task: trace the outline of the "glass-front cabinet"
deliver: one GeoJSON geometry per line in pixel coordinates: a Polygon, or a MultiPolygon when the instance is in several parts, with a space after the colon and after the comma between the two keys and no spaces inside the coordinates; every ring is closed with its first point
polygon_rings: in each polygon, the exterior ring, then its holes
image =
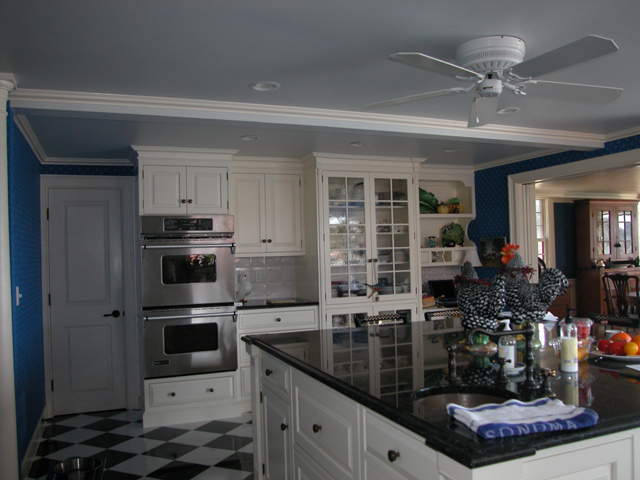
{"type": "Polygon", "coordinates": [[[581,200],[576,202],[576,218],[578,261],[578,267],[589,268],[600,260],[605,261],[631,262],[638,257],[638,233],[637,214],[638,202],[634,201],[596,200],[581,200]],[[590,238],[590,242],[585,242],[585,238],[590,238]],[[587,227],[590,231],[586,232],[587,227]]]}
{"type": "Polygon", "coordinates": [[[412,219],[415,214],[412,190],[412,177],[408,175],[380,176],[364,173],[350,175],[343,173],[324,172],[325,217],[326,221],[324,241],[327,262],[326,281],[327,303],[364,302],[377,301],[382,298],[397,299],[416,295],[416,287],[412,272],[412,267],[415,237],[412,219]]]}

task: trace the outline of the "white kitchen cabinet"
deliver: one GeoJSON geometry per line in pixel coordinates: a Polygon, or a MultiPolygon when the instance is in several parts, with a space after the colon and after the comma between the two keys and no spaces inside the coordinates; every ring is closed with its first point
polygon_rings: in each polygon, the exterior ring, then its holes
{"type": "Polygon", "coordinates": [[[429,171],[421,173],[418,184],[419,188],[427,192],[433,193],[439,202],[447,203],[453,198],[458,198],[460,202],[461,213],[426,213],[420,212],[420,229],[421,265],[425,267],[458,266],[464,262],[467,251],[477,248],[466,236],[469,223],[475,218],[475,193],[473,172],[464,170],[458,171],[443,171],[436,169],[429,169],[429,171]],[[463,246],[448,247],[442,244],[442,228],[452,223],[460,224],[464,230],[465,238],[463,246]]]}
{"type": "MultiPolygon", "coordinates": [[[[250,357],[246,351],[246,347],[241,337],[245,335],[263,333],[290,332],[308,330],[314,330],[318,328],[318,306],[305,306],[301,307],[273,308],[249,310],[239,310],[238,315],[238,358],[239,390],[238,399],[248,401],[251,397],[251,378],[250,357]]],[[[302,360],[306,360],[308,353],[308,346],[300,343],[294,343],[282,349],[289,354],[302,360]]]]}
{"type": "Polygon", "coordinates": [[[145,428],[157,426],[233,417],[239,415],[247,409],[249,401],[239,402],[236,393],[237,372],[233,371],[217,373],[153,379],[144,380],[145,410],[143,416],[143,424],[145,428]]]}
{"type": "Polygon", "coordinates": [[[355,303],[370,303],[382,300],[416,299],[417,294],[416,277],[412,266],[415,262],[415,209],[413,175],[358,172],[324,171],[322,175],[324,206],[323,256],[325,260],[324,287],[327,305],[355,303]]]}
{"type": "Polygon", "coordinates": [[[177,215],[192,214],[229,214],[229,198],[228,187],[231,158],[235,151],[226,150],[186,149],[134,146],[138,154],[139,168],[139,178],[140,214],[151,215],[173,214],[177,215]]]}
{"type": "Polygon", "coordinates": [[[149,165],[142,168],[142,192],[143,200],[141,213],[146,214],[224,214],[228,213],[228,195],[227,191],[228,177],[228,172],[227,168],[207,167],[180,167],[149,165]]]}
{"type": "Polygon", "coordinates": [[[235,218],[237,254],[284,255],[298,255],[304,253],[302,228],[301,175],[280,173],[234,173],[231,184],[231,199],[235,218]]]}
{"type": "Polygon", "coordinates": [[[361,423],[362,427],[363,451],[362,461],[363,469],[363,478],[370,480],[439,480],[437,466],[437,453],[424,445],[424,439],[413,433],[401,428],[379,415],[367,409],[362,408],[363,419],[361,423]]]}

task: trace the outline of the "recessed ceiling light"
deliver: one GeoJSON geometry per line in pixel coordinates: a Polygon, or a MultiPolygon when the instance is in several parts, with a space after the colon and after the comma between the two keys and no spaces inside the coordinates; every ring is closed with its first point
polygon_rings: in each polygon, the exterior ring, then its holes
{"type": "Polygon", "coordinates": [[[252,88],[257,91],[264,92],[270,91],[274,91],[280,88],[280,84],[276,82],[270,81],[262,81],[251,85],[252,88]]]}
{"type": "Polygon", "coordinates": [[[520,111],[520,108],[518,107],[507,107],[497,110],[497,114],[504,115],[509,114],[516,113],[520,111]]]}
{"type": "Polygon", "coordinates": [[[454,153],[459,151],[459,149],[455,148],[447,148],[443,149],[443,152],[448,153],[454,153]]]}
{"type": "Polygon", "coordinates": [[[261,137],[256,135],[243,135],[245,136],[241,136],[240,138],[245,141],[256,141],[261,139],[261,137]]]}
{"type": "Polygon", "coordinates": [[[350,143],[350,146],[358,148],[359,147],[363,147],[368,145],[367,143],[358,141],[355,141],[350,143]]]}

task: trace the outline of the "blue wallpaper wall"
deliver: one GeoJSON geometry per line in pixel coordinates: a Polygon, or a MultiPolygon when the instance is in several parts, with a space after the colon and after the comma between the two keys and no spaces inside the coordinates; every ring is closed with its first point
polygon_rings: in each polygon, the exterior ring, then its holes
{"type": "Polygon", "coordinates": [[[41,293],[41,246],[40,223],[40,179],[39,175],[40,163],[13,122],[13,113],[9,109],[8,122],[8,163],[10,252],[12,295],[13,337],[18,447],[19,459],[24,457],[31,438],[36,428],[45,404],[43,343],[41,293]],[[16,306],[16,287],[20,287],[20,292],[23,296],[20,306],[16,306]]]}
{"type": "MultiPolygon", "coordinates": [[[[604,148],[592,151],[570,151],[477,171],[475,175],[476,203],[476,219],[469,224],[468,237],[479,246],[479,239],[485,237],[505,237],[509,238],[508,175],[589,159],[640,148],[640,135],[630,137],[606,143],[604,148]]],[[[494,269],[478,268],[479,277],[489,277],[493,275],[494,269]]]]}

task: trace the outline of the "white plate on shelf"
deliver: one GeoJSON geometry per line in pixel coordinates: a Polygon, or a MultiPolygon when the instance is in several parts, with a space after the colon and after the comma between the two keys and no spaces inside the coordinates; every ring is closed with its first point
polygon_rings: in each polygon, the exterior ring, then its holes
{"type": "Polygon", "coordinates": [[[621,362],[634,363],[640,363],[640,355],[630,356],[621,356],[606,354],[598,350],[590,351],[590,355],[598,356],[604,358],[612,360],[621,362]]]}

